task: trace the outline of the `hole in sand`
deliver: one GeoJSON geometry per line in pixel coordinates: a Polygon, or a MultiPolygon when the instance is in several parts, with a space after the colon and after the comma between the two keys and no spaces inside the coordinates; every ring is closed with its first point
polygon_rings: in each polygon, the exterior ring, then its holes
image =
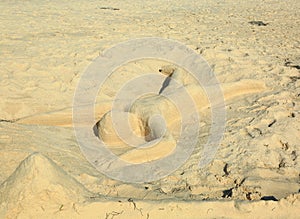
{"type": "Polygon", "coordinates": [[[145,136],[145,140],[148,142],[161,138],[164,136],[167,130],[166,124],[164,119],[160,114],[156,114],[152,116],[149,119],[145,128],[146,131],[147,129],[147,135],[145,136]]]}

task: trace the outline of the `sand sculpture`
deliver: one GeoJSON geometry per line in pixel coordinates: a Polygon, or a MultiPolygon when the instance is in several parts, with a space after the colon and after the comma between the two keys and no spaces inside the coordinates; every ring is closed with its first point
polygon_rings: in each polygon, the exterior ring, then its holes
{"type": "MultiPolygon", "coordinates": [[[[185,89],[195,102],[196,108],[203,113],[209,105],[209,101],[201,85],[189,74],[174,65],[165,65],[160,68],[159,72],[166,76],[161,88],[157,94],[145,96],[140,98],[135,101],[127,112],[121,109],[116,113],[113,114],[116,118],[112,119],[112,110],[108,111],[96,124],[96,133],[99,137],[107,146],[111,150],[118,155],[122,159],[132,163],[141,163],[158,159],[165,157],[173,151],[176,146],[176,142],[180,136],[181,124],[181,117],[180,112],[177,107],[168,97],[180,96],[182,91],[181,89],[185,89]]],[[[266,89],[262,83],[255,81],[250,82],[242,81],[231,86],[227,85],[224,90],[226,99],[247,93],[260,91],[266,89]]]]}

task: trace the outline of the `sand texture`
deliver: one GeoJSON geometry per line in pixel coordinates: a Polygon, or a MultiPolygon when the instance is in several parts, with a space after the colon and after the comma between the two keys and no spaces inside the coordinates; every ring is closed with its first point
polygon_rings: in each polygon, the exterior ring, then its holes
{"type": "MultiPolygon", "coordinates": [[[[273,0],[260,1],[224,0],[186,1],[178,0],[128,1],[83,0],[57,1],[5,1],[0,1],[0,167],[0,218],[146,218],[299,218],[300,212],[300,22],[300,0],[277,1],[273,0]],[[186,105],[182,89],[193,99],[197,115],[200,119],[199,130],[194,136],[197,143],[191,157],[171,174],[155,181],[138,183],[127,183],[112,179],[101,173],[90,163],[81,151],[74,132],[72,117],[74,94],[81,77],[93,60],[107,49],[121,42],[143,37],[157,37],[179,41],[204,58],[213,70],[223,92],[226,112],[226,125],[223,137],[213,160],[206,166],[199,168],[199,161],[203,154],[204,146],[209,137],[212,124],[211,103],[205,90],[186,70],[164,60],[149,59],[135,60],[117,68],[105,81],[95,98],[94,123],[90,128],[96,139],[100,138],[115,155],[128,162],[135,164],[159,160],[173,153],[182,133],[195,120],[184,115],[192,115],[194,111],[188,107],[182,116],[175,102],[168,100],[182,98],[181,104],[186,105]],[[127,98],[134,93],[132,88],[122,95],[117,104],[113,102],[126,82],[149,73],[157,74],[157,81],[149,81],[149,86],[154,86],[156,92],[149,95],[139,96],[129,107],[127,98]],[[114,123],[116,119],[120,133],[116,133],[114,123]],[[146,146],[154,142],[153,148],[146,146]],[[184,118],[189,119],[182,125],[184,118]],[[137,145],[144,147],[131,147],[137,145]]],[[[89,106],[77,106],[83,116],[81,125],[86,127],[84,113],[89,106]]]]}

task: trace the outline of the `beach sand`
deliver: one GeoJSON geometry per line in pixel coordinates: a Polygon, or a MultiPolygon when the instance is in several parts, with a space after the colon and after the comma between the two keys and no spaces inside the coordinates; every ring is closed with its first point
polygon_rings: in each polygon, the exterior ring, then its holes
{"type": "MultiPolygon", "coordinates": [[[[300,2],[296,0],[278,1],[274,0],[260,1],[223,0],[185,1],[176,0],[164,1],[104,1],[63,0],[45,1],[30,0],[26,1],[0,1],[0,98],[0,218],[220,218],[299,218],[300,209],[300,45],[300,2]],[[118,43],[144,37],[157,37],[174,40],[182,43],[205,59],[213,70],[224,93],[226,116],[226,126],[224,134],[213,160],[201,169],[198,165],[204,145],[211,133],[211,112],[205,92],[189,78],[188,92],[194,98],[200,118],[200,132],[194,152],[186,162],[168,176],[151,182],[129,183],[111,179],[90,164],[80,149],[73,127],[72,116],[74,94],[82,75],[95,58],[118,43]]],[[[139,117],[133,119],[134,130],[143,137],[147,131],[144,126],[145,115],[155,114],[158,104],[166,119],[166,126],[171,132],[155,149],[142,151],[128,151],[128,146],[110,132],[109,116],[97,130],[113,145],[111,149],[117,154],[122,154],[123,158],[135,163],[147,162],[172,153],[179,129],[176,107],[155,97],[135,105],[131,110],[139,117]]],[[[95,100],[95,121],[99,120],[112,109],[112,103],[125,81],[150,72],[162,75],[158,70],[169,62],[148,59],[131,62],[119,68],[105,81],[95,100]]],[[[160,126],[156,124],[155,129],[159,131],[160,126]]]]}

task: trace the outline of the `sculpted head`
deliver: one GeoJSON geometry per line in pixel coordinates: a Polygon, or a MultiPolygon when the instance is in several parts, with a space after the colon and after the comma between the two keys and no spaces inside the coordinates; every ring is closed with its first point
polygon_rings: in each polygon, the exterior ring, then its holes
{"type": "Polygon", "coordinates": [[[162,66],[159,70],[159,72],[169,77],[172,76],[172,75],[175,71],[177,68],[173,65],[165,65],[167,66],[162,66]]]}

